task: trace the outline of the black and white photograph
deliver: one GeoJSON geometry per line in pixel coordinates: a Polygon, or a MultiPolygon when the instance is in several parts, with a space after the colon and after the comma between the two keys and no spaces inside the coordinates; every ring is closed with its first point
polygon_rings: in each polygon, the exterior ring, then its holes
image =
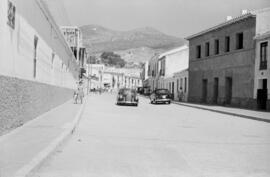
{"type": "Polygon", "coordinates": [[[0,0],[0,177],[270,177],[270,0],[0,0]]]}

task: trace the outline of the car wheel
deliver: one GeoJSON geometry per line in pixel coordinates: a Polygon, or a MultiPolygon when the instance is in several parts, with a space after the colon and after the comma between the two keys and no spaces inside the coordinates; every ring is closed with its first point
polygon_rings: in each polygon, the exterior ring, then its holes
{"type": "Polygon", "coordinates": [[[171,104],[171,101],[168,101],[168,104],[171,104]]]}

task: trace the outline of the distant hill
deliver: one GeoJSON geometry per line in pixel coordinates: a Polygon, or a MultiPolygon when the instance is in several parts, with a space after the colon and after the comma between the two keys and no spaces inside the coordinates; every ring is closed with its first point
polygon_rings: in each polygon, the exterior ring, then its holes
{"type": "Polygon", "coordinates": [[[171,36],[165,34],[153,28],[149,27],[143,28],[127,31],[117,31],[106,28],[96,25],[88,25],[80,27],[83,34],[83,42],[86,47],[88,52],[95,53],[101,53],[105,51],[116,51],[122,55],[126,55],[122,51],[127,51],[130,55],[130,49],[137,50],[140,55],[144,55],[142,51],[146,51],[148,53],[153,53],[152,49],[155,50],[165,50],[184,45],[186,42],[184,39],[171,36]]]}

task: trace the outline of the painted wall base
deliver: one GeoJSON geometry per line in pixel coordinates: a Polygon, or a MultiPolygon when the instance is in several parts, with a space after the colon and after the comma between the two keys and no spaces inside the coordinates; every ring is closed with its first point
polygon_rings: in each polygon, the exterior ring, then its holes
{"type": "Polygon", "coordinates": [[[31,81],[14,78],[0,75],[0,135],[23,124],[28,121],[33,119],[40,115],[72,98],[73,90],[45,84],[40,83],[31,81]]]}

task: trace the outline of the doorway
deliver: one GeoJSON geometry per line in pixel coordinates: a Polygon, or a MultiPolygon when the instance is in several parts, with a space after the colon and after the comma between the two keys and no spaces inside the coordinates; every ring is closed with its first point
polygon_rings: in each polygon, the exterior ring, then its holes
{"type": "Polygon", "coordinates": [[[203,79],[202,82],[202,102],[205,103],[207,102],[207,90],[208,80],[207,79],[203,79]]]}
{"type": "Polygon", "coordinates": [[[172,96],[173,100],[174,98],[174,88],[175,90],[174,86],[174,82],[172,82],[172,94],[171,92],[172,96]]]}
{"type": "Polygon", "coordinates": [[[213,103],[216,104],[218,103],[218,95],[219,89],[218,91],[219,83],[219,79],[218,78],[214,78],[214,86],[213,91],[214,89],[213,98],[213,103]]]}
{"type": "Polygon", "coordinates": [[[257,105],[258,109],[266,110],[267,104],[268,89],[267,88],[267,79],[262,79],[260,80],[259,81],[259,89],[257,91],[257,105]]]}
{"type": "Polygon", "coordinates": [[[225,100],[226,104],[231,104],[232,96],[232,77],[226,77],[225,86],[226,91],[225,92],[226,95],[225,100]]]}

